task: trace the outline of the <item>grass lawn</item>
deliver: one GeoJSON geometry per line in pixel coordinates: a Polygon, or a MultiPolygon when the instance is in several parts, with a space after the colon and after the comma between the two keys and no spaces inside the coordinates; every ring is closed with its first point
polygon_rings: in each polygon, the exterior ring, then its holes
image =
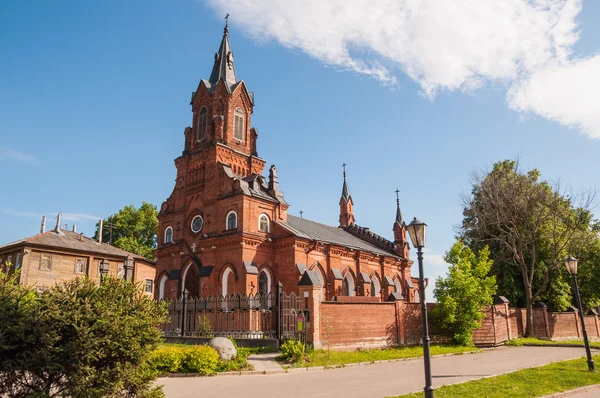
{"type": "MultiPolygon", "coordinates": [[[[513,339],[506,343],[506,345],[513,346],[521,346],[525,345],[540,346],[563,345],[583,346],[584,344],[583,339],[579,340],[555,341],[536,339],[538,338],[517,338],[513,339]]],[[[597,342],[590,342],[590,348],[600,349],[600,342],[596,341],[597,342]]]]}
{"type": "MultiPolygon", "coordinates": [[[[588,372],[586,358],[564,361],[540,367],[526,369],[499,376],[441,387],[435,390],[436,398],[454,397],[467,398],[492,398],[537,397],[600,383],[600,374],[596,372],[588,372]]],[[[423,392],[400,396],[412,398],[423,397],[423,392]]],[[[594,362],[600,361],[600,356],[594,356],[594,362]]]]}
{"type": "MultiPolygon", "coordinates": [[[[371,362],[383,360],[400,359],[418,357],[423,356],[423,350],[422,346],[412,346],[410,347],[403,347],[383,349],[375,349],[355,351],[332,351],[329,353],[325,350],[319,350],[308,352],[304,361],[290,365],[296,367],[336,366],[342,366],[346,364],[364,362],[371,362]]],[[[480,351],[475,347],[467,347],[452,345],[431,345],[431,355],[471,353],[480,351]]]]}

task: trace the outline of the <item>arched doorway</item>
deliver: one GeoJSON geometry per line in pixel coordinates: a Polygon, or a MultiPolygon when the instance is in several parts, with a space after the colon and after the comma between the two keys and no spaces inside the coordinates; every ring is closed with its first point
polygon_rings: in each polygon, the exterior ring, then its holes
{"type": "Polygon", "coordinates": [[[158,285],[159,287],[159,291],[158,300],[164,300],[165,298],[165,288],[166,282],[168,278],[166,274],[164,274],[160,277],[158,285]]]}
{"type": "Polygon", "coordinates": [[[198,267],[194,263],[190,263],[185,270],[182,277],[182,292],[187,290],[187,294],[189,298],[195,298],[200,296],[200,281],[198,267]]]}

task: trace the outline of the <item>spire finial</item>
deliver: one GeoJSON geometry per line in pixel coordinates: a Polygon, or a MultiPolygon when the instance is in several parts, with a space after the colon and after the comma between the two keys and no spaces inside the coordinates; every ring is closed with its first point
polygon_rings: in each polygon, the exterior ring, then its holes
{"type": "Polygon", "coordinates": [[[346,177],[346,168],[347,164],[345,162],[342,164],[343,168],[343,174],[345,180],[346,177]]]}
{"type": "Polygon", "coordinates": [[[395,191],[397,199],[397,205],[396,222],[401,225],[402,225],[403,221],[402,218],[401,209],[400,211],[399,194],[400,190],[398,189],[395,190],[395,191]]]}
{"type": "Polygon", "coordinates": [[[224,30],[225,33],[228,33],[228,19],[230,16],[229,12],[228,14],[227,12],[225,17],[226,18],[224,18],[226,22],[224,30]]]}

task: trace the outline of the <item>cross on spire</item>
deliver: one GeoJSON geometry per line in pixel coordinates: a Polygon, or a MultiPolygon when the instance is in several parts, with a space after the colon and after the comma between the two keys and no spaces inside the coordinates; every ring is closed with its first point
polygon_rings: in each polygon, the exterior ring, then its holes
{"type": "Polygon", "coordinates": [[[226,20],[226,25],[225,25],[227,28],[228,24],[228,19],[230,16],[229,12],[228,14],[227,12],[226,15],[224,19],[226,20]]]}
{"type": "Polygon", "coordinates": [[[345,162],[341,165],[343,166],[343,170],[344,178],[346,177],[346,168],[347,164],[345,162]]]}
{"type": "Polygon", "coordinates": [[[401,225],[402,225],[403,222],[400,208],[399,199],[399,194],[400,190],[398,189],[395,190],[395,191],[397,199],[397,205],[396,222],[401,225]]]}

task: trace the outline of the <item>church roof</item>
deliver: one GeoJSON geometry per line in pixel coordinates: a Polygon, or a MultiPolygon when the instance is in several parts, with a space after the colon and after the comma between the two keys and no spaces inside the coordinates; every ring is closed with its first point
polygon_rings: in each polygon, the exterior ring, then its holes
{"type": "Polygon", "coordinates": [[[142,259],[151,262],[143,257],[104,243],[100,243],[79,233],[63,230],[56,231],[52,230],[40,234],[4,245],[0,247],[0,251],[13,246],[24,245],[36,247],[47,247],[72,251],[91,253],[110,256],[125,257],[131,256],[136,259],[142,259]]]}
{"type": "Polygon", "coordinates": [[[279,221],[275,222],[296,236],[307,239],[321,241],[319,242],[334,244],[352,249],[366,251],[378,255],[382,255],[400,258],[392,249],[387,250],[370,243],[340,228],[327,225],[290,215],[287,215],[287,222],[279,221]]]}
{"type": "Polygon", "coordinates": [[[233,91],[234,87],[238,82],[236,77],[234,65],[234,58],[229,41],[228,34],[228,26],[226,25],[224,29],[223,37],[219,49],[215,55],[215,62],[208,82],[214,88],[220,79],[224,82],[229,92],[233,91]]]}

